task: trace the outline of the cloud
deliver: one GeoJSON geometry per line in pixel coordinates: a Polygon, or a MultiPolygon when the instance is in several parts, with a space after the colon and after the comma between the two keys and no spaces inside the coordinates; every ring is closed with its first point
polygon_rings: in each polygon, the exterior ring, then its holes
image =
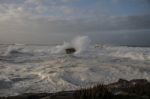
{"type": "MultiPolygon", "coordinates": [[[[48,2],[47,0],[26,0],[25,3],[32,4],[42,4],[48,2]]],[[[53,0],[49,0],[51,1],[53,0]]]]}
{"type": "Polygon", "coordinates": [[[108,31],[129,30],[137,30],[150,29],[150,14],[144,15],[121,16],[113,15],[106,15],[102,12],[106,9],[98,9],[100,8],[95,9],[95,7],[83,8],[68,5],[69,3],[73,3],[78,1],[80,0],[61,0],[61,3],[57,0],[18,0],[11,2],[7,2],[11,0],[4,0],[0,1],[0,31],[1,31],[0,35],[1,35],[0,39],[8,38],[12,40],[11,38],[15,39],[19,37],[23,37],[27,40],[32,37],[36,39],[37,38],[43,38],[41,39],[52,37],[53,40],[53,36],[64,36],[63,34],[67,34],[66,36],[72,35],[76,35],[76,33],[92,33],[96,32],[98,33],[102,31],[108,31]],[[10,35],[10,37],[7,36],[10,35]]]}
{"type": "Polygon", "coordinates": [[[81,0],[60,0],[63,2],[68,2],[66,3],[72,2],[76,2],[81,0]]]}
{"type": "Polygon", "coordinates": [[[80,1],[78,0],[26,0],[25,3],[33,4],[40,5],[38,4],[43,4],[56,5],[61,5],[66,3],[70,3],[80,1]]]}
{"type": "MultiPolygon", "coordinates": [[[[35,6],[26,4],[27,3],[9,3],[7,2],[0,4],[0,26],[2,26],[10,24],[19,24],[19,26],[25,26],[25,28],[26,29],[28,30],[33,29],[29,27],[37,26],[38,28],[35,29],[35,30],[39,28],[44,31],[59,32],[82,32],[97,31],[114,30],[119,30],[124,29],[122,30],[129,29],[149,29],[150,27],[150,15],[121,16],[109,16],[96,14],[98,10],[92,10],[92,9],[88,11],[84,10],[82,10],[64,5],[58,6],[53,5],[51,6],[43,5],[43,2],[48,2],[48,0],[27,0],[26,2],[34,3],[39,4],[35,6]],[[30,29],[27,29],[27,27],[30,28],[30,29]]],[[[62,1],[65,2],[71,2],[68,0],[62,1]]],[[[17,31],[17,27],[18,26],[14,27],[17,31]]],[[[71,0],[72,2],[77,0],[71,0]]],[[[58,2],[59,1],[55,0],[55,2],[57,1],[58,2]]],[[[53,1],[54,1],[54,0],[50,0],[53,1]]]]}
{"type": "Polygon", "coordinates": [[[55,32],[73,32],[77,31],[78,32],[97,31],[112,30],[131,29],[149,29],[150,27],[150,15],[145,15],[125,16],[121,16],[103,15],[99,10],[87,9],[83,9],[77,8],[63,4],[60,5],[60,3],[65,2],[75,2],[80,0],[61,0],[61,2],[58,2],[58,0],[24,0],[26,1],[20,3],[18,0],[14,3],[15,1],[11,3],[12,2],[6,2],[10,0],[3,1],[5,0],[2,0],[0,6],[0,25],[7,24],[7,23],[25,25],[31,24],[37,26],[39,26],[39,28],[43,28],[50,31],[55,32]],[[50,3],[53,5],[49,6],[44,3],[50,3]],[[55,5],[54,3],[58,4],[59,5],[55,5]],[[34,2],[34,6],[32,5],[34,2]]]}
{"type": "MultiPolygon", "coordinates": [[[[22,3],[18,2],[20,1],[16,1],[16,3],[12,2],[12,3],[6,1],[2,0],[0,6],[0,26],[4,28],[3,30],[10,28],[13,26],[14,29],[20,31],[20,28],[25,31],[29,32],[33,32],[35,31],[40,33],[41,32],[51,32],[55,33],[62,32],[95,32],[111,30],[123,30],[144,29],[150,29],[150,15],[142,15],[124,16],[120,16],[104,15],[99,12],[97,12],[97,10],[88,9],[90,10],[72,7],[64,5],[53,5],[49,6],[42,3],[53,3],[48,0],[27,0],[22,3]],[[33,7],[32,3],[36,4],[33,7]]],[[[77,0],[61,0],[61,2],[75,2],[79,0],[77,0]]],[[[51,0],[52,1],[58,4],[58,0],[51,0]]]]}
{"type": "MultiPolygon", "coordinates": [[[[14,2],[16,1],[12,2],[6,2],[10,0],[2,1],[4,0],[0,1],[0,21],[5,21],[14,19],[12,20],[16,21],[14,20],[18,21],[16,20],[22,20],[26,18],[27,19],[32,19],[36,17],[45,16],[47,16],[51,18],[54,17],[63,17],[67,18],[68,17],[69,19],[71,15],[73,18],[74,13],[81,12],[76,8],[74,8],[70,6],[66,6],[65,4],[61,4],[56,0],[25,0],[24,2],[20,3],[14,2]],[[46,4],[51,4],[49,5],[46,4]]],[[[65,0],[60,0],[63,2],[72,2],[77,0],[69,0],[71,1],[65,0]]]]}
{"type": "Polygon", "coordinates": [[[145,29],[150,29],[150,15],[129,16],[88,16],[77,17],[71,16],[66,17],[60,16],[41,16],[29,14],[30,13],[25,14],[23,9],[19,8],[12,9],[14,10],[9,11],[9,14],[6,14],[5,17],[4,17],[0,19],[1,21],[0,26],[4,26],[4,24],[6,25],[7,29],[11,27],[13,27],[9,25],[13,25],[16,31],[17,29],[19,33],[20,28],[25,31],[30,31],[34,32],[35,31],[41,33],[49,33],[47,32],[55,33],[59,33],[63,32],[64,33],[69,32],[67,33],[80,32],[93,32],[117,30],[131,30],[136,29],[134,30],[145,29]],[[10,19],[7,19],[8,18],[10,19]]]}

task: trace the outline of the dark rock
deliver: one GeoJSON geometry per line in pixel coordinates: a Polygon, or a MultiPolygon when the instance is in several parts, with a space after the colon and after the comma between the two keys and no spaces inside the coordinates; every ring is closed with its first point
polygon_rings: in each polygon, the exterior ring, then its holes
{"type": "MultiPolygon", "coordinates": [[[[119,81],[108,85],[109,90],[112,90],[110,91],[117,95],[122,95],[131,96],[131,98],[133,94],[134,96],[138,97],[136,96],[140,97],[138,96],[150,97],[149,92],[150,94],[150,82],[146,81],[148,80],[142,79],[134,79],[129,81],[121,79],[119,81]]],[[[148,99],[146,98],[140,98],[141,99],[148,99]]],[[[138,98],[136,98],[136,99],[140,99],[138,98]]]]}
{"type": "Polygon", "coordinates": [[[136,85],[136,84],[141,85],[149,84],[149,82],[145,79],[134,79],[130,81],[131,84],[136,85]]]}
{"type": "Polygon", "coordinates": [[[67,48],[66,50],[65,48],[66,54],[72,54],[76,52],[76,49],[74,48],[67,48]]]}
{"type": "Polygon", "coordinates": [[[150,83],[145,79],[135,79],[128,81],[123,79],[119,79],[118,82],[113,83],[106,85],[110,88],[126,88],[131,87],[137,85],[144,85],[142,86],[149,85],[150,83]]]}
{"type": "Polygon", "coordinates": [[[51,93],[28,93],[24,94],[17,96],[4,97],[0,97],[0,99],[40,99],[47,96],[51,96],[51,93]]]}
{"type": "Polygon", "coordinates": [[[127,86],[129,83],[129,81],[123,79],[119,79],[118,82],[112,83],[107,85],[108,87],[108,88],[112,89],[116,88],[117,89],[118,88],[127,87],[127,86]]]}
{"type": "Polygon", "coordinates": [[[123,79],[119,79],[118,82],[119,83],[129,83],[129,81],[123,79]]]}

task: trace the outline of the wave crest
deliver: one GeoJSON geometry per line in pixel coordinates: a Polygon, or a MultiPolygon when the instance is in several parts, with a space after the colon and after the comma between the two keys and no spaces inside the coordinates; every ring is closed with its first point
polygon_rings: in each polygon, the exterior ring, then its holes
{"type": "Polygon", "coordinates": [[[88,36],[79,36],[75,38],[70,42],[64,42],[64,44],[62,45],[58,45],[53,48],[52,47],[51,53],[65,53],[65,49],[70,48],[72,47],[76,49],[76,52],[73,54],[78,54],[86,50],[86,49],[89,45],[91,41],[88,36]]]}

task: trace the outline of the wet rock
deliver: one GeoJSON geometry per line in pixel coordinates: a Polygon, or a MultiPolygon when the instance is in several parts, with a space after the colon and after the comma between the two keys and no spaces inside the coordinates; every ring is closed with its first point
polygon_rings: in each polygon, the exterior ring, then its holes
{"type": "Polygon", "coordinates": [[[66,92],[68,91],[64,92],[66,91],[62,92],[61,92],[54,94],[53,95],[42,98],[40,99],[75,99],[74,94],[74,92],[72,91],[68,92],[70,91],[66,92]]]}
{"type": "MultiPolygon", "coordinates": [[[[109,90],[116,95],[121,95],[130,96],[128,95],[143,96],[150,97],[149,92],[150,94],[150,82],[149,82],[145,79],[134,79],[129,81],[122,79],[119,80],[119,81],[108,85],[109,90]]],[[[143,98],[146,99],[148,98],[143,98]]]]}
{"type": "Polygon", "coordinates": [[[76,52],[76,49],[74,48],[67,48],[66,50],[65,48],[66,54],[72,54],[76,52]]]}
{"type": "Polygon", "coordinates": [[[130,84],[133,85],[145,85],[150,83],[145,79],[134,79],[130,81],[130,84]]]}
{"type": "Polygon", "coordinates": [[[150,84],[146,79],[135,79],[128,81],[123,79],[119,79],[118,82],[113,83],[106,85],[110,88],[127,88],[138,85],[145,86],[150,84]]]}
{"type": "Polygon", "coordinates": [[[44,97],[51,96],[51,93],[26,93],[28,94],[24,94],[17,96],[4,97],[0,97],[0,99],[40,99],[44,97]]]}

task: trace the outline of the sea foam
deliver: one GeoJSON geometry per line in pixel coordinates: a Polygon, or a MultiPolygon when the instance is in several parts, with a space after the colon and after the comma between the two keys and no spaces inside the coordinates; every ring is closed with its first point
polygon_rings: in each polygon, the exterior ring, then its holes
{"type": "Polygon", "coordinates": [[[2,55],[4,56],[8,56],[12,54],[13,53],[18,53],[23,49],[23,45],[12,45],[8,46],[8,47],[4,54],[2,55]]]}

